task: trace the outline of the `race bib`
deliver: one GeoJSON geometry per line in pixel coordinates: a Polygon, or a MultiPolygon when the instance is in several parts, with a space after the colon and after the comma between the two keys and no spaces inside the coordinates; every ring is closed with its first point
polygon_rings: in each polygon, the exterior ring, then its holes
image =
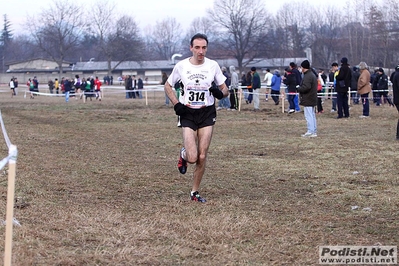
{"type": "Polygon", "coordinates": [[[187,88],[184,95],[184,104],[194,109],[197,109],[202,108],[208,106],[208,99],[210,95],[210,93],[208,89],[203,89],[192,87],[194,88],[187,88]]]}

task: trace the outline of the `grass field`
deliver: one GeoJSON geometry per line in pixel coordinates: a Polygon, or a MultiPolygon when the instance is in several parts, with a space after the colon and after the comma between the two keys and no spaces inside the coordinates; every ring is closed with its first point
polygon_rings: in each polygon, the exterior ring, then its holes
{"type": "MultiPolygon", "coordinates": [[[[12,99],[5,93],[0,93],[0,109],[11,142],[18,147],[18,153],[15,196],[22,205],[13,214],[22,226],[14,228],[12,265],[318,265],[318,247],[322,245],[398,245],[399,185],[398,150],[399,144],[395,139],[398,115],[396,109],[388,106],[376,107],[372,105],[369,119],[360,119],[362,105],[351,106],[351,118],[336,120],[336,114],[330,113],[331,101],[325,100],[325,114],[317,115],[318,137],[310,139],[300,138],[307,128],[303,113],[289,115],[281,113],[281,107],[261,100],[261,112],[251,112],[252,106],[243,104],[241,112],[219,111],[205,173],[200,192],[208,200],[206,204],[191,202],[189,198],[193,166],[189,166],[187,175],[179,175],[176,165],[182,142],[181,130],[177,126],[173,108],[164,106],[164,93],[149,93],[148,106],[142,100],[125,98],[123,93],[106,95],[103,101],[82,102],[73,98],[68,104],[61,98],[39,96],[32,100],[19,95],[12,99]],[[358,210],[352,210],[352,206],[359,206],[358,210]]],[[[5,220],[7,185],[7,170],[0,173],[1,217],[5,220]]],[[[3,157],[7,156],[8,150],[4,141],[0,141],[3,157]]],[[[5,230],[1,230],[1,250],[4,254],[5,230]]]]}

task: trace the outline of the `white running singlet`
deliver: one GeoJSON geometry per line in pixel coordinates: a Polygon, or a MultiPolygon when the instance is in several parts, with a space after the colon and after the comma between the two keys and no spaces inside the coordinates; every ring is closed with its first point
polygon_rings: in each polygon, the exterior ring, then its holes
{"type": "Polygon", "coordinates": [[[200,65],[194,65],[190,63],[189,58],[186,58],[176,64],[168,79],[168,83],[173,87],[175,83],[180,81],[183,83],[184,89],[180,91],[179,102],[193,109],[198,109],[213,105],[215,101],[214,97],[209,91],[213,81],[218,86],[224,83],[226,79],[221,70],[217,62],[208,58],[204,58],[204,63],[200,65]]]}

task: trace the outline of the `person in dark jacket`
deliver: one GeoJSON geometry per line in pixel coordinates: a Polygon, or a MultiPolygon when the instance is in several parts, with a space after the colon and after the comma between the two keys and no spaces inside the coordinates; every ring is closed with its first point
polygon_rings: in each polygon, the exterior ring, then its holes
{"type": "Polygon", "coordinates": [[[389,96],[388,95],[388,78],[386,74],[384,72],[383,68],[379,68],[378,71],[377,85],[378,93],[379,96],[376,104],[377,104],[378,107],[381,103],[382,99],[382,96],[388,102],[390,106],[394,106],[389,96]]]}
{"type": "Polygon", "coordinates": [[[132,79],[130,75],[129,75],[127,77],[126,75],[125,81],[125,85],[126,95],[125,97],[126,99],[133,98],[132,93],[133,95],[132,88],[132,79]]]}
{"type": "Polygon", "coordinates": [[[289,107],[288,114],[294,113],[295,111],[295,104],[294,99],[296,96],[296,87],[297,83],[295,75],[290,68],[286,68],[285,70],[285,74],[283,79],[283,83],[287,86],[288,93],[288,97],[289,107]]]}
{"type": "Polygon", "coordinates": [[[357,90],[357,86],[358,80],[360,76],[360,71],[358,66],[354,66],[352,70],[353,70],[352,72],[351,87],[350,85],[351,91],[351,95],[353,103],[354,104],[359,104],[359,99],[360,95],[358,95],[357,90]]]}
{"type": "MultiPolygon", "coordinates": [[[[290,62],[290,63],[289,67],[294,75],[295,75],[297,84],[295,85],[300,85],[302,80],[302,76],[300,72],[297,67],[297,64],[294,62],[290,62]]],[[[301,111],[299,105],[298,97],[297,95],[294,99],[295,106],[295,110],[296,112],[300,112],[301,111]]]]}
{"type": "Polygon", "coordinates": [[[252,83],[253,97],[254,107],[254,111],[259,111],[259,89],[261,88],[261,84],[260,77],[256,70],[256,67],[252,67],[251,69],[252,75],[252,83]]]}
{"type": "Polygon", "coordinates": [[[379,98],[378,87],[377,89],[378,75],[378,67],[376,70],[375,68],[373,74],[371,74],[370,81],[372,87],[373,101],[374,104],[377,104],[379,98]]]}
{"type": "Polygon", "coordinates": [[[275,70],[272,78],[271,89],[271,96],[276,105],[278,105],[279,104],[280,94],[281,85],[282,79],[278,70],[275,70]]]}
{"type": "Polygon", "coordinates": [[[318,83],[317,78],[314,74],[310,67],[310,62],[307,60],[305,60],[301,63],[302,71],[304,74],[301,84],[298,89],[300,102],[300,105],[304,106],[304,115],[307,122],[307,132],[301,136],[303,137],[317,137],[317,127],[315,111],[315,107],[317,104],[317,87],[318,83]]]}
{"type": "Polygon", "coordinates": [[[65,78],[64,84],[65,96],[65,101],[67,102],[69,101],[70,93],[72,89],[72,83],[70,79],[69,78],[65,78]]]}
{"type": "MultiPolygon", "coordinates": [[[[399,113],[399,64],[398,64],[395,69],[395,73],[393,76],[392,81],[391,79],[393,90],[393,101],[399,113]]],[[[398,118],[397,127],[396,136],[396,140],[399,140],[399,120],[398,118]]]]}
{"type": "Polygon", "coordinates": [[[337,110],[336,103],[337,105],[336,88],[336,82],[335,78],[339,67],[337,62],[333,62],[331,66],[331,70],[329,74],[330,89],[330,93],[332,100],[332,107],[331,112],[336,112],[337,110]]]}
{"type": "Polygon", "coordinates": [[[337,104],[337,109],[338,114],[337,118],[339,119],[344,117],[347,118],[349,117],[348,93],[348,89],[350,86],[352,76],[352,72],[348,64],[348,60],[345,56],[341,60],[341,67],[340,67],[338,75],[336,77],[336,82],[337,104]]]}

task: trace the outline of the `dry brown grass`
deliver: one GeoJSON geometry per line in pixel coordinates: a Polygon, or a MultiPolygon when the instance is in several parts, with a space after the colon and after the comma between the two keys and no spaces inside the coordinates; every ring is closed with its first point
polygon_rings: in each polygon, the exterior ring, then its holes
{"type": "MultiPolygon", "coordinates": [[[[209,201],[205,204],[191,202],[188,196],[191,186],[192,165],[186,175],[180,175],[175,167],[182,139],[173,110],[163,106],[163,93],[151,94],[149,106],[145,106],[143,100],[125,100],[123,94],[110,94],[101,102],[82,103],[73,99],[67,105],[61,98],[37,97],[33,100],[18,97],[10,100],[3,92],[0,99],[1,111],[10,139],[18,148],[16,195],[28,203],[27,207],[15,210],[15,216],[23,226],[14,228],[13,265],[284,265],[314,265],[318,263],[318,245],[398,245],[399,171],[397,165],[399,143],[395,141],[397,113],[395,108],[371,106],[371,119],[360,120],[361,106],[352,106],[350,119],[337,120],[329,113],[330,101],[325,102],[326,113],[318,116],[319,138],[304,139],[299,136],[307,130],[303,113],[288,116],[270,102],[261,102],[262,112],[250,112],[251,106],[243,104],[243,112],[219,111],[201,192],[209,201]],[[351,211],[352,205],[359,205],[359,210],[351,211]],[[362,211],[364,207],[370,207],[372,212],[362,211]]],[[[7,173],[0,173],[0,190],[3,200],[0,207],[1,217],[5,217],[7,173]]],[[[8,151],[4,141],[0,141],[3,158],[8,151]]],[[[0,238],[5,238],[3,229],[0,238]]],[[[2,252],[5,244],[0,244],[2,252]]]]}

